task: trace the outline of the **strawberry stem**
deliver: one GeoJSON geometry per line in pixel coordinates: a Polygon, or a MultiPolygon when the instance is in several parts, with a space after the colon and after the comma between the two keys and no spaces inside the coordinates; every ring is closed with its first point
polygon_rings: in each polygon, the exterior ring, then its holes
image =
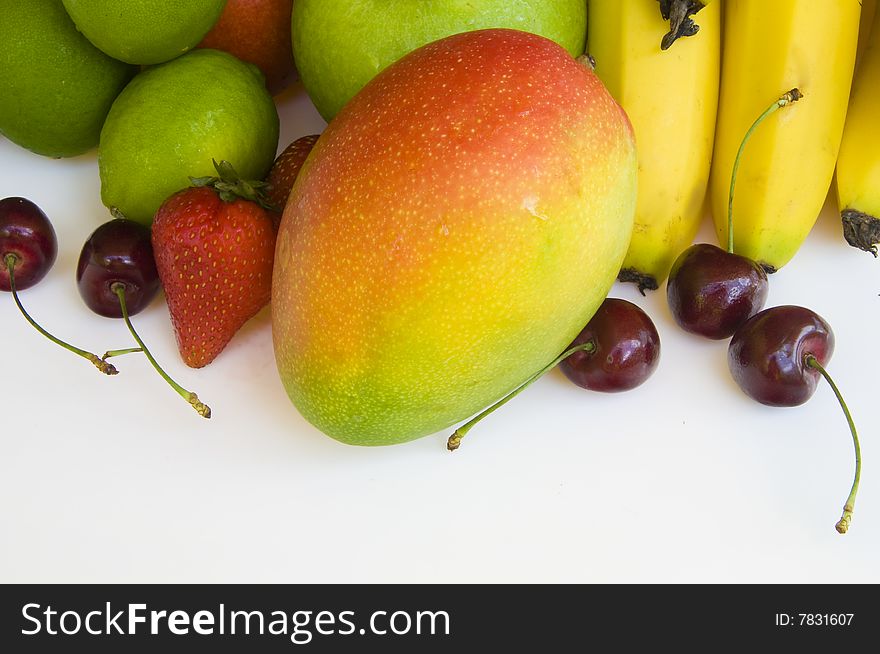
{"type": "MultiPolygon", "coordinates": [[[[175,382],[159,365],[132,325],[128,314],[125,297],[125,284],[117,282],[111,285],[111,290],[118,296],[123,318],[130,332],[144,354],[163,379],[204,418],[211,418],[211,409],[200,401],[196,394],[185,389],[175,382]]],[[[107,354],[113,356],[113,351],[107,354]]],[[[136,347],[130,351],[137,351],[136,347]]],[[[125,353],[120,350],[116,353],[125,353]]]]}
{"type": "Polygon", "coordinates": [[[12,253],[8,253],[5,257],[5,262],[9,276],[10,287],[13,298],[19,310],[31,326],[51,341],[71,352],[86,359],[96,366],[99,371],[107,375],[114,375],[118,374],[118,370],[111,364],[107,363],[92,353],[85,351],[57,338],[42,327],[31,317],[22,304],[19,298],[15,284],[14,269],[19,260],[18,256],[12,253]]]}
{"type": "Polygon", "coordinates": [[[458,428],[447,440],[447,449],[451,452],[457,450],[460,446],[462,438],[480,421],[515,397],[538,379],[565,359],[577,352],[582,351],[589,353],[595,352],[596,346],[593,341],[588,342],[573,346],[564,352],[538,372],[530,377],[517,388],[458,428]]]}
{"type": "Polygon", "coordinates": [[[223,160],[219,162],[212,160],[218,176],[190,177],[191,184],[195,187],[211,187],[224,202],[230,203],[240,199],[251,201],[268,210],[278,211],[279,209],[270,203],[264,193],[269,185],[266,181],[248,180],[243,180],[229,161],[223,160]]]}

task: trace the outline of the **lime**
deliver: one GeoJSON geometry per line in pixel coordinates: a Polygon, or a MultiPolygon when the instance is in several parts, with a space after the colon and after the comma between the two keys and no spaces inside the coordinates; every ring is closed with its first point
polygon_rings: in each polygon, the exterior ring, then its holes
{"type": "Polygon", "coordinates": [[[135,64],[153,64],[167,61],[186,52],[198,44],[217,21],[227,0],[121,0],[109,2],[105,0],[63,0],[64,6],[79,30],[98,48],[116,59],[135,64]]]}
{"type": "Polygon", "coordinates": [[[145,70],[132,81],[114,102],[101,133],[98,158],[103,203],[140,222],[150,224],[157,209],[167,197],[190,184],[189,178],[216,174],[212,161],[229,160],[244,179],[262,179],[273,162],[279,135],[279,120],[276,108],[259,69],[224,52],[208,49],[199,49],[166,63],[145,70]]]}
{"type": "Polygon", "coordinates": [[[39,154],[54,157],[67,157],[82,153],[97,145],[101,127],[113,101],[134,73],[135,68],[112,59],[94,47],[78,32],[58,0],[0,0],[0,128],[0,132],[14,142],[39,154]]]}
{"type": "Polygon", "coordinates": [[[297,0],[293,6],[291,27],[293,56],[304,86],[319,112],[327,120],[331,120],[351,98],[379,72],[411,51],[428,43],[456,33],[492,28],[510,28],[542,35],[562,45],[574,58],[583,55],[586,35],[587,3],[583,0],[297,0]]]}

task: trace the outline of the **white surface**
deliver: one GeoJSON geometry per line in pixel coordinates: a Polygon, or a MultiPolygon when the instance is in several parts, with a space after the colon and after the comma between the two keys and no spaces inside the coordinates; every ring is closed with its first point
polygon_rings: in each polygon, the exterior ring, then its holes
{"type": "MultiPolygon", "coordinates": [[[[267,310],[251,321],[212,365],[198,371],[185,368],[177,353],[165,304],[161,297],[133,320],[169,373],[213,406],[213,420],[202,420],[136,355],[117,360],[122,374],[110,379],[43,339],[19,315],[9,294],[0,294],[3,424],[0,463],[0,582],[334,582],[357,581],[390,582],[880,582],[880,478],[877,474],[877,345],[880,334],[880,262],[845,245],[830,203],[794,262],[772,277],[769,305],[800,303],[822,314],[834,327],[838,346],[830,366],[861,430],[864,465],[862,486],[850,534],[841,537],[833,528],[849,489],[854,467],[850,434],[830,389],[823,385],[809,403],[796,409],[770,409],[747,400],[727,374],[725,345],[684,335],[670,319],[663,290],[643,299],[630,286],[619,286],[611,293],[640,303],[655,320],[663,343],[660,368],[647,384],[631,393],[609,396],[580,391],[556,370],[472,431],[456,454],[445,452],[446,433],[390,448],[366,449],[338,444],[307,425],[287,400],[275,370],[267,310]]],[[[61,337],[97,352],[130,345],[124,324],[92,315],[75,291],[74,270],[81,245],[93,229],[110,217],[101,205],[95,153],[60,162],[39,157],[0,140],[0,197],[22,195],[38,203],[55,223],[60,245],[59,259],[45,281],[22,294],[31,314],[61,337]]],[[[324,126],[298,86],[281,98],[282,145],[324,126]]]]}

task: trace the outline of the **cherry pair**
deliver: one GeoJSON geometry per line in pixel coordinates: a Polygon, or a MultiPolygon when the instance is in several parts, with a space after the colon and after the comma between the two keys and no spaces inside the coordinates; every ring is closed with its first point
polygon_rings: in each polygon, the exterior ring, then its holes
{"type": "Polygon", "coordinates": [[[23,198],[13,197],[0,200],[0,254],[3,264],[0,274],[0,289],[11,292],[20,311],[32,326],[55,343],[91,362],[103,373],[114,376],[119,371],[106,359],[124,354],[142,352],[163,378],[204,417],[210,417],[210,409],[200,401],[196,395],[182,388],[162,370],[131,324],[130,317],[147,306],[159,290],[159,280],[154,260],[149,228],[129,220],[117,218],[99,227],[87,240],[81,252],[76,275],[77,283],[81,296],[90,309],[102,316],[123,319],[139,347],[109,351],[102,357],[76,347],[55,337],[33,320],[21,303],[18,291],[27,289],[42,280],[54,264],[57,254],[57,238],[54,228],[45,213],[35,203],[23,198]]]}
{"type": "Polygon", "coordinates": [[[800,306],[779,306],[761,311],[768,296],[768,273],[755,261],[733,252],[733,202],[737,171],[746,143],[759,124],[778,109],[799,100],[802,96],[798,89],[792,89],[767,108],[748,130],[740,146],[733,166],[728,201],[728,242],[726,251],[711,244],[697,244],[684,251],[673,265],[667,285],[667,297],[671,312],[677,323],[686,331],[717,340],[732,338],[728,351],[728,365],[734,379],[743,391],[758,402],[772,406],[791,407],[805,403],[815,392],[820,375],[827,380],[841,405],[850,428],[854,444],[856,461],[855,478],[841,518],[835,528],[843,534],[849,527],[859,483],[861,458],[857,432],[849,411],[839,391],[824,367],[830,358],[834,347],[833,333],[828,323],[813,311],[800,306]]]}

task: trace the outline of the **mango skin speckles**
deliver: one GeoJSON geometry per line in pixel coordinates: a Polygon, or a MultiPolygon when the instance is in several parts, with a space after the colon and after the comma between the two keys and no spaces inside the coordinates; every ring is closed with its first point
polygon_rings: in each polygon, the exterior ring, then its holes
{"type": "Polygon", "coordinates": [[[548,39],[513,30],[487,30],[451,36],[415,51],[381,73],[344,108],[320,138],[294,186],[279,229],[272,288],[273,337],[279,374],[291,400],[307,420],[333,438],[356,445],[381,445],[405,442],[446,428],[479,411],[512,390],[564,349],[598,308],[616,277],[631,236],[636,193],[636,151],[629,121],[590,69],[548,39]]]}

